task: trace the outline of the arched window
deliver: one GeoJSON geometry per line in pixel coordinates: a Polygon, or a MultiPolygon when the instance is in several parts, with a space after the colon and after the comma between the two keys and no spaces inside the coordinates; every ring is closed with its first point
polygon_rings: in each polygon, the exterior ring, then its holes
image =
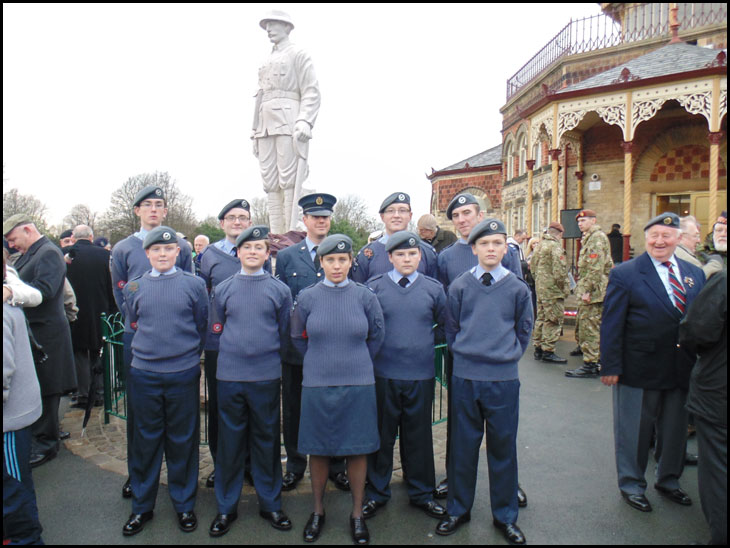
{"type": "Polygon", "coordinates": [[[505,180],[510,181],[514,176],[514,146],[511,140],[506,147],[505,153],[507,165],[505,180]]]}
{"type": "Polygon", "coordinates": [[[539,169],[542,165],[542,159],[541,155],[542,149],[542,143],[538,141],[533,147],[533,151],[532,158],[535,162],[534,169],[539,169]]]}
{"type": "Polygon", "coordinates": [[[518,152],[519,156],[518,173],[520,176],[526,173],[527,169],[526,165],[527,157],[527,143],[526,136],[523,134],[518,141],[518,152]]]}

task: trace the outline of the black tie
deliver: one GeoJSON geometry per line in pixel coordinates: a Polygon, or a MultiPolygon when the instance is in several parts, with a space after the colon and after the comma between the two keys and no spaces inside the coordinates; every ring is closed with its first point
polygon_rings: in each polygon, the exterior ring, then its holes
{"type": "Polygon", "coordinates": [[[407,277],[403,277],[399,280],[398,284],[402,287],[405,288],[409,283],[409,281],[407,277]]]}
{"type": "Polygon", "coordinates": [[[481,276],[481,280],[482,282],[485,286],[490,286],[492,282],[493,278],[491,274],[486,272],[481,276]]]}
{"type": "Polygon", "coordinates": [[[314,263],[315,271],[319,271],[320,267],[320,262],[319,257],[317,253],[318,246],[314,246],[312,250],[315,254],[313,261],[314,263]]]}
{"type": "Polygon", "coordinates": [[[237,257],[237,249],[235,246],[231,251],[231,255],[235,257],[237,257]]]}

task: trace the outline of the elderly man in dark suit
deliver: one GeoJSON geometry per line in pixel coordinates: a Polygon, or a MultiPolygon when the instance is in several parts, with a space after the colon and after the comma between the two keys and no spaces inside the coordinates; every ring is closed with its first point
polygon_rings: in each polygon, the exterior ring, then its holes
{"type": "Polygon", "coordinates": [[[24,214],[15,214],[3,223],[3,234],[10,247],[17,249],[22,255],[14,265],[22,281],[42,292],[43,301],[39,306],[25,310],[32,333],[47,355],[45,360],[36,359],[36,370],[41,389],[43,409],[42,416],[33,424],[33,441],[31,453],[31,466],[38,466],[56,457],[59,446],[59,431],[58,412],[61,395],[76,389],[76,381],[69,325],[64,310],[64,285],[66,270],[62,254],[56,246],[40,233],[30,217],[24,214]]]}
{"type": "Polygon", "coordinates": [[[89,398],[100,403],[103,393],[103,382],[100,353],[102,346],[101,314],[111,312],[115,307],[110,274],[110,252],[104,248],[93,245],[93,231],[88,225],[78,225],[73,230],[74,245],[66,249],[67,277],[75,292],[79,311],[77,319],[71,326],[71,332],[78,383],[78,391],[79,397],[76,406],[85,408],[89,398]],[[96,394],[89,393],[94,375],[96,379],[96,394]]]}
{"type": "Polygon", "coordinates": [[[645,475],[652,432],[656,429],[656,448],[657,468],[654,488],[663,496],[681,505],[691,505],[691,499],[678,485],[683,469],[688,418],[685,406],[690,374],[695,357],[678,344],[679,324],[687,308],[704,285],[705,277],[701,269],[674,256],[680,238],[679,217],[673,213],[664,213],[651,220],[645,227],[646,253],[611,270],[605,301],[601,329],[602,383],[613,387],[614,431],[618,483],[622,496],[631,507],[648,513],[653,508],[645,495],[646,485],[645,475]]]}

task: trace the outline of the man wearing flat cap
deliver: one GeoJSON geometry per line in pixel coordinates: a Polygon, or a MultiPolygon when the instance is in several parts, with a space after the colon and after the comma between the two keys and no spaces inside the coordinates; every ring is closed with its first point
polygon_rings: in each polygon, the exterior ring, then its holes
{"type": "MultiPolygon", "coordinates": [[[[392,265],[389,260],[386,247],[389,237],[397,232],[406,230],[412,218],[409,194],[402,192],[395,192],[386,198],[381,205],[379,211],[381,218],[385,225],[385,234],[377,240],[366,245],[358,254],[351,270],[351,276],[354,281],[364,283],[372,277],[392,270],[392,265]]],[[[421,249],[421,260],[417,270],[421,273],[435,278],[437,274],[437,256],[432,246],[422,241],[418,244],[421,249]]]]}
{"type": "Polygon", "coordinates": [[[545,235],[533,255],[531,263],[531,270],[535,279],[537,298],[537,315],[533,337],[535,352],[535,358],[549,363],[567,363],[566,359],[555,354],[555,347],[561,332],[564,315],[564,300],[570,292],[567,257],[561,244],[564,228],[560,223],[551,222],[545,235]]]}
{"type": "Polygon", "coordinates": [[[260,21],[260,25],[266,32],[274,47],[270,57],[259,69],[259,89],[256,96],[252,136],[254,155],[258,158],[265,191],[267,192],[271,229],[273,233],[284,233],[294,228],[297,222],[296,205],[304,181],[308,175],[308,150],[314,124],[320,108],[320,94],[318,82],[310,56],[303,50],[289,41],[289,35],[295,26],[291,17],[283,11],[272,11],[260,21]]]}
{"type": "Polygon", "coordinates": [[[680,505],[690,505],[692,501],[680,487],[679,480],[683,470],[688,419],[685,406],[690,375],[695,355],[679,345],[679,324],[689,306],[704,285],[705,277],[701,269],[676,257],[674,253],[680,238],[679,217],[673,213],[664,213],[649,221],[644,229],[646,252],[634,259],[617,266],[611,271],[605,298],[601,334],[601,382],[613,388],[614,431],[618,486],[623,497],[631,507],[647,513],[653,508],[645,495],[647,484],[645,476],[652,432],[656,431],[656,449],[657,465],[655,487],[659,494],[680,505]]]}
{"type": "Polygon", "coordinates": [[[25,309],[25,314],[31,331],[47,356],[42,362],[37,358],[35,364],[41,391],[43,407],[42,415],[32,426],[31,466],[38,466],[56,457],[59,444],[59,421],[58,412],[61,395],[68,393],[77,387],[70,329],[64,310],[64,288],[66,265],[60,250],[38,231],[31,217],[24,214],[15,214],[3,223],[3,235],[10,247],[19,251],[21,255],[14,265],[22,281],[40,291],[43,299],[39,306],[25,309]]]}
{"type": "MultiPolygon", "coordinates": [[[[133,278],[140,276],[150,270],[150,263],[143,248],[143,241],[150,231],[162,225],[167,213],[166,201],[163,189],[156,185],[148,185],[140,190],[135,196],[133,206],[135,215],[140,219],[141,227],[139,231],[116,243],[112,250],[111,257],[111,265],[112,287],[117,307],[120,311],[125,311],[125,299],[123,290],[127,282],[133,278]]],[[[125,320],[125,330],[123,335],[124,349],[124,364],[125,378],[131,363],[132,356],[131,343],[134,332],[127,317],[125,320]]],[[[188,245],[181,246],[175,263],[177,268],[193,273],[192,253],[188,245]]],[[[128,448],[129,453],[134,420],[133,413],[128,409],[127,426],[128,448]]],[[[123,488],[123,496],[127,498],[132,497],[128,479],[123,488]]]]}
{"type": "Polygon", "coordinates": [[[584,364],[579,368],[567,371],[564,376],[571,378],[594,378],[598,376],[600,355],[599,351],[600,327],[603,303],[609,272],[613,266],[609,239],[598,224],[595,211],[585,208],[576,215],[578,226],[582,233],[581,248],[578,260],[578,282],[574,292],[579,299],[577,320],[578,328],[577,338],[579,347],[573,354],[582,353],[584,364]]]}

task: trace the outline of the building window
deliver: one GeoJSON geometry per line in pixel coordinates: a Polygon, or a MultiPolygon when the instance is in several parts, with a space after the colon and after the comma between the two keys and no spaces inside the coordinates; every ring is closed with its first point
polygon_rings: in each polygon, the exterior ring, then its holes
{"type": "Polygon", "coordinates": [[[520,176],[526,173],[527,169],[526,165],[527,157],[527,147],[526,138],[523,134],[518,141],[518,150],[519,158],[518,173],[520,176]]]}
{"type": "Polygon", "coordinates": [[[542,159],[541,154],[542,150],[542,146],[539,141],[538,143],[534,145],[532,158],[535,160],[534,169],[539,169],[542,165],[542,159]]]}
{"type": "Polygon", "coordinates": [[[511,141],[507,146],[506,152],[506,156],[507,166],[505,180],[511,180],[514,176],[514,149],[511,141]]]}
{"type": "Polygon", "coordinates": [[[520,229],[524,229],[525,227],[525,206],[520,206],[517,210],[517,225],[514,230],[520,229]]]}

